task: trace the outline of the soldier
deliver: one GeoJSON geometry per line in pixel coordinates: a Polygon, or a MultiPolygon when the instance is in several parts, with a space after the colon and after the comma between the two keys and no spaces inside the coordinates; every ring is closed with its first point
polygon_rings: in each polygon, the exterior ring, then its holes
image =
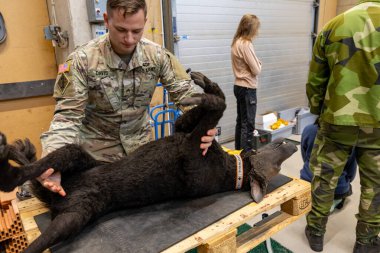
{"type": "Polygon", "coordinates": [[[306,90],[312,113],[319,116],[319,127],[311,157],[310,163],[314,176],[312,183],[312,210],[307,216],[307,225],[305,231],[310,247],[315,251],[323,251],[323,241],[330,208],[333,202],[336,185],[348,158],[355,147],[360,176],[361,192],[359,210],[357,215],[356,240],[353,252],[380,253],[380,239],[378,235],[380,231],[380,109],[379,105],[380,91],[380,39],[379,35],[380,27],[380,0],[362,1],[354,7],[330,21],[319,34],[313,49],[313,53],[306,90]]]}
{"type": "MultiPolygon", "coordinates": [[[[147,109],[150,103],[156,84],[160,80],[168,91],[172,99],[177,103],[185,97],[193,95],[195,91],[190,77],[178,61],[170,52],[158,45],[142,37],[146,21],[147,9],[145,0],[107,0],[107,13],[104,13],[104,21],[108,29],[108,33],[85,44],[70,54],[66,62],[60,66],[54,89],[54,97],[56,101],[55,114],[48,131],[42,134],[41,139],[44,155],[68,143],[78,143],[97,160],[105,162],[113,162],[127,155],[138,147],[151,140],[151,128],[148,121],[147,109]]],[[[66,194],[60,183],[60,174],[54,173],[53,167],[39,177],[39,181],[47,188],[64,196],[66,194]]],[[[204,156],[216,133],[216,129],[211,129],[202,139],[201,147],[204,156]]]]}

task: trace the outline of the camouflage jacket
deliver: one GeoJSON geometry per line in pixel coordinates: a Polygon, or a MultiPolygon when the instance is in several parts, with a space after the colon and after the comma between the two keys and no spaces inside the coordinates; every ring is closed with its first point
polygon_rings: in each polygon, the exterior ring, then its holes
{"type": "Polygon", "coordinates": [[[151,130],[147,110],[157,83],[159,79],[168,91],[172,100],[176,102],[196,92],[190,77],[172,54],[158,45],[144,38],[139,42],[133,55],[128,65],[112,50],[107,34],[80,47],[70,54],[65,64],[60,65],[54,89],[54,97],[56,101],[55,113],[49,130],[41,135],[41,139],[44,155],[68,143],[77,143],[87,150],[95,159],[108,162],[117,160],[138,147],[151,140],[151,130]]]}
{"type": "Polygon", "coordinates": [[[356,6],[336,17],[326,24],[318,36],[313,49],[313,53],[306,90],[312,113],[319,115],[321,120],[331,124],[380,128],[380,17],[380,0],[372,1],[362,1],[356,6]]]}

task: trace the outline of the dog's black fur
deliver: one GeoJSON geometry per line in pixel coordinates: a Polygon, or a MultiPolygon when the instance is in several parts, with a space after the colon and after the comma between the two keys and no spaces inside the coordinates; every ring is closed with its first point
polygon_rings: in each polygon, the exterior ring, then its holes
{"type": "MultiPolygon", "coordinates": [[[[199,197],[234,190],[236,177],[236,158],[224,152],[219,144],[215,140],[205,156],[202,156],[200,146],[201,138],[210,129],[215,128],[225,109],[225,96],[218,86],[200,73],[192,73],[193,81],[204,89],[204,94],[182,100],[183,105],[198,105],[177,120],[175,134],[142,146],[122,160],[109,164],[102,164],[96,161],[78,145],[69,144],[51,153],[38,161],[35,161],[35,151],[33,145],[27,140],[8,145],[5,136],[0,133],[0,190],[9,191],[29,180],[33,181],[35,195],[49,206],[52,214],[52,221],[47,230],[28,247],[25,252],[41,252],[47,248],[71,236],[78,234],[89,222],[110,211],[124,208],[141,206],[173,199],[199,197]],[[49,168],[53,168],[62,174],[62,185],[67,193],[67,197],[62,197],[45,189],[34,179],[49,168]],[[23,166],[14,167],[8,161],[13,160],[23,166]]],[[[281,163],[296,151],[295,145],[278,140],[257,151],[243,152],[244,170],[243,190],[251,190],[252,197],[259,203],[265,194],[268,181],[279,172],[281,163]]]]}

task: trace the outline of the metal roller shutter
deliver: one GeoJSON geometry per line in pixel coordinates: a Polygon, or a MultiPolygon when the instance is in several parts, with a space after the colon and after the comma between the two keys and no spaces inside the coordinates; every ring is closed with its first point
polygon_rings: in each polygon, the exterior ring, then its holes
{"type": "Polygon", "coordinates": [[[234,79],[231,66],[230,53],[230,44],[242,15],[249,13],[257,15],[261,21],[261,27],[258,38],[253,42],[257,55],[263,63],[263,69],[259,78],[257,114],[300,106],[308,105],[305,94],[305,85],[311,53],[312,43],[311,35],[313,28],[314,12],[312,0],[181,0],[172,1],[174,21],[173,30],[179,40],[175,45],[175,53],[186,68],[190,67],[195,71],[201,71],[221,86],[227,97],[227,109],[220,123],[221,130],[220,143],[234,139],[236,115],[236,102],[233,93],[234,79]]]}

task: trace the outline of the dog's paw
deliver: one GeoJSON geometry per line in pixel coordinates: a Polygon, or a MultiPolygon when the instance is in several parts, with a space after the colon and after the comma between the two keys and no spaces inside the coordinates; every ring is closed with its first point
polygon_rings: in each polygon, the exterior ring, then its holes
{"type": "Polygon", "coordinates": [[[6,137],[1,131],[0,133],[0,145],[7,145],[7,142],[6,137]]]}
{"type": "Polygon", "coordinates": [[[205,76],[205,75],[200,72],[191,72],[191,77],[194,82],[203,89],[205,89],[207,85],[211,84],[213,82],[205,76]]]}
{"type": "Polygon", "coordinates": [[[183,106],[185,106],[198,105],[202,103],[202,98],[198,96],[194,96],[196,97],[189,97],[182,99],[179,103],[183,106]]]}
{"type": "Polygon", "coordinates": [[[8,150],[6,136],[2,133],[0,131],[0,160],[8,159],[7,158],[8,154],[8,150]]]}
{"type": "Polygon", "coordinates": [[[29,162],[32,162],[36,160],[36,151],[35,147],[30,141],[28,138],[24,139],[25,140],[17,139],[13,144],[12,142],[12,146],[14,146],[16,150],[25,155],[29,162]]]}
{"type": "Polygon", "coordinates": [[[19,151],[23,153],[25,150],[25,146],[24,142],[20,139],[17,139],[12,145],[19,151]]]}
{"type": "Polygon", "coordinates": [[[30,162],[33,162],[37,160],[36,152],[36,148],[35,147],[27,137],[25,140],[24,138],[24,142],[25,148],[24,153],[27,158],[30,162]]]}

